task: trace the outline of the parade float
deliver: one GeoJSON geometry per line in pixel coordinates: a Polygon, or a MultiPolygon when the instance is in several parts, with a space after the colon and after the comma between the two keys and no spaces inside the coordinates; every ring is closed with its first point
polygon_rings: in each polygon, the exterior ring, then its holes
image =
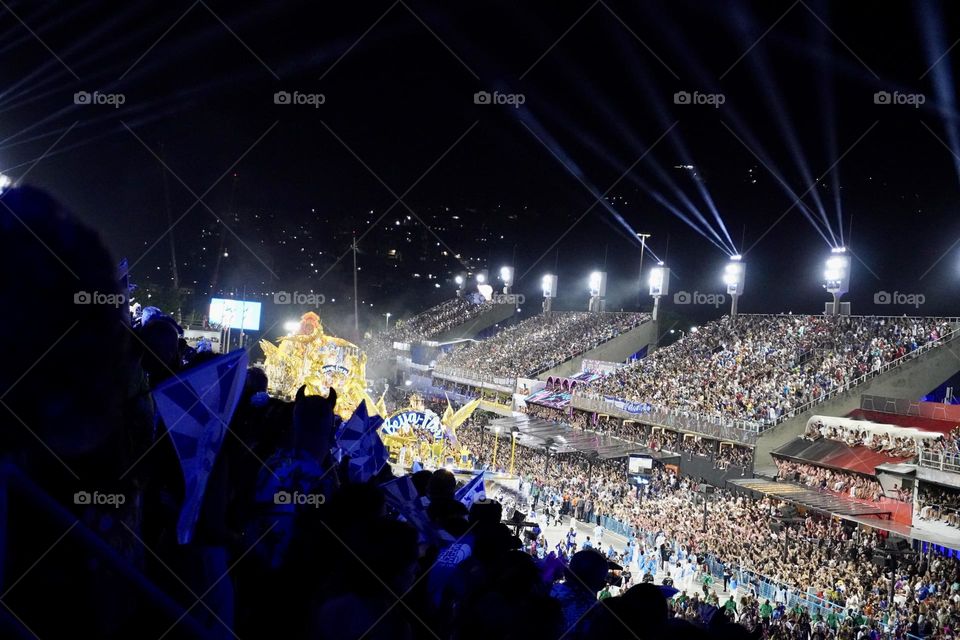
{"type": "Polygon", "coordinates": [[[454,411],[448,400],[447,408],[441,416],[427,407],[420,396],[413,394],[409,399],[408,406],[386,416],[380,430],[380,435],[390,454],[390,460],[403,469],[411,469],[415,462],[424,468],[446,468],[473,469],[473,453],[465,447],[461,447],[456,436],[456,429],[465,422],[479,405],[479,398],[454,411]]]}
{"type": "Polygon", "coordinates": [[[293,399],[300,387],[304,386],[306,395],[328,395],[330,388],[335,388],[337,395],[336,413],[344,420],[349,419],[361,402],[366,401],[367,414],[382,416],[386,413],[382,399],[378,402],[372,400],[367,391],[366,374],[366,357],[358,346],[346,340],[325,333],[319,317],[315,312],[307,312],[301,317],[299,329],[292,335],[281,337],[276,345],[266,340],[259,341],[265,357],[265,370],[268,380],[268,390],[272,395],[286,399],[293,399]]]}

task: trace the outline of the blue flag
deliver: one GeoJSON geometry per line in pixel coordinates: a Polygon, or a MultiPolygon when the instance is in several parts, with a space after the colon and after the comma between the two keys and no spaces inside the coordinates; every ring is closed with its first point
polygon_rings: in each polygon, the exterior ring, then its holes
{"type": "Polygon", "coordinates": [[[454,498],[465,505],[468,511],[475,502],[486,498],[484,480],[484,472],[481,471],[463,487],[457,490],[454,498]]]}
{"type": "Polygon", "coordinates": [[[368,414],[365,401],[361,401],[351,417],[338,431],[338,444],[342,455],[349,456],[348,473],[351,482],[365,482],[379,473],[388,460],[388,452],[377,431],[383,422],[383,418],[377,415],[371,417],[368,414]]]}
{"type": "Polygon", "coordinates": [[[207,482],[244,386],[248,359],[246,351],[238,350],[187,370],[161,383],[152,393],[158,411],[172,439],[183,473],[186,487],[184,501],[177,523],[177,539],[180,544],[190,543],[202,503],[207,482]]]}

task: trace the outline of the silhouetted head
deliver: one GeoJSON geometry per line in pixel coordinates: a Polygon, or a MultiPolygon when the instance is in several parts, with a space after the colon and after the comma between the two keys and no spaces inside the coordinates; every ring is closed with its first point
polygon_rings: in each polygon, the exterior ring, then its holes
{"type": "Polygon", "coordinates": [[[62,457],[85,453],[102,445],[122,424],[122,407],[130,374],[128,307],[127,292],[119,289],[114,262],[98,235],[49,196],[36,189],[25,187],[5,191],[0,198],[0,268],[4,284],[0,291],[0,335],[4,335],[3,365],[0,369],[0,394],[16,419],[5,408],[0,448],[33,449],[49,457],[48,447],[62,457]]]}

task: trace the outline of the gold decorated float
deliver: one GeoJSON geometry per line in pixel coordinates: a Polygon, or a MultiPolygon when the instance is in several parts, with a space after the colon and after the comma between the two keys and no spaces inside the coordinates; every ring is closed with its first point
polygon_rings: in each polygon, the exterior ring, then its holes
{"type": "Polygon", "coordinates": [[[380,430],[381,438],[389,451],[391,460],[404,468],[410,468],[415,461],[427,468],[451,467],[472,469],[472,453],[465,447],[460,446],[456,436],[456,429],[467,420],[481,401],[477,399],[454,411],[448,400],[447,408],[441,417],[429,409],[418,395],[414,394],[409,398],[409,406],[394,412],[387,416],[380,430]]]}
{"type": "Polygon", "coordinates": [[[268,379],[268,391],[276,396],[293,398],[300,387],[306,386],[305,395],[328,395],[330,387],[336,389],[337,396],[336,413],[346,420],[351,416],[360,402],[366,400],[369,415],[385,415],[382,398],[379,403],[372,400],[367,393],[365,373],[366,357],[357,345],[343,339],[325,334],[319,316],[313,312],[307,312],[301,317],[299,329],[294,335],[281,337],[276,346],[267,340],[261,340],[260,344],[265,356],[265,369],[268,379]]]}

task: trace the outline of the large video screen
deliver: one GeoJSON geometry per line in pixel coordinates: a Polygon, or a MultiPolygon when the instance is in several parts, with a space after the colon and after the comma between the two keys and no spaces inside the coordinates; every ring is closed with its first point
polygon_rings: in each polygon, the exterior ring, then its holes
{"type": "Polygon", "coordinates": [[[260,331],[261,303],[230,299],[212,298],[209,310],[209,320],[211,324],[234,329],[241,329],[249,331],[260,331]]]}
{"type": "Polygon", "coordinates": [[[637,474],[643,474],[653,469],[653,461],[652,457],[634,454],[633,454],[629,456],[628,467],[628,473],[632,475],[637,474]]]}

